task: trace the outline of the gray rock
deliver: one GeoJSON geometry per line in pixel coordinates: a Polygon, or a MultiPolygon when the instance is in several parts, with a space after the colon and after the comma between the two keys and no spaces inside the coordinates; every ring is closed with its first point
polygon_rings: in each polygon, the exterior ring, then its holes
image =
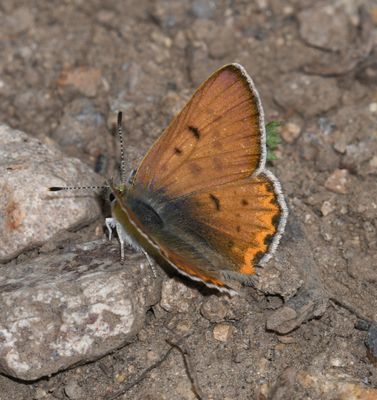
{"type": "MultiPolygon", "coordinates": [[[[358,6],[355,2],[348,2],[348,6],[344,6],[346,2],[338,2],[338,4],[331,5],[327,4],[320,4],[310,9],[304,10],[297,16],[300,24],[300,34],[303,40],[310,46],[320,49],[315,56],[302,67],[303,71],[309,74],[328,76],[333,76],[342,75],[350,72],[365,60],[369,58],[373,61],[373,56],[372,51],[375,46],[375,31],[372,14],[368,12],[368,8],[360,3],[358,6]],[[352,7],[351,3],[355,3],[352,7]]],[[[369,80],[369,76],[362,73],[362,66],[360,79],[367,81],[369,80]]],[[[370,63],[366,62],[365,66],[370,63]]]]}
{"type": "Polygon", "coordinates": [[[85,185],[101,184],[102,180],[87,167],[77,159],[64,158],[61,152],[54,148],[46,145],[22,132],[12,129],[5,125],[0,125],[0,263],[12,259],[25,250],[41,245],[65,230],[89,223],[100,215],[100,208],[95,199],[95,194],[91,192],[81,193],[57,193],[47,191],[50,186],[85,185]]]}
{"type": "Polygon", "coordinates": [[[89,164],[94,164],[94,159],[100,154],[109,154],[109,144],[111,137],[108,133],[105,117],[97,110],[89,99],[81,98],[74,100],[65,107],[63,116],[58,127],[51,135],[54,140],[56,140],[68,155],[84,159],[89,164]]]}
{"type": "Polygon", "coordinates": [[[304,229],[297,221],[295,217],[291,213],[288,220],[286,230],[277,252],[271,261],[258,274],[259,279],[257,284],[257,288],[266,294],[281,296],[285,301],[284,306],[272,312],[267,319],[267,329],[275,331],[281,334],[286,334],[297,328],[304,322],[313,318],[321,316],[325,312],[328,301],[328,296],[321,281],[318,268],[316,264],[304,229]]]}
{"type": "Polygon", "coordinates": [[[211,322],[220,322],[224,320],[228,312],[229,307],[224,299],[216,296],[210,296],[202,303],[200,311],[202,315],[206,319],[211,322]]]}
{"type": "Polygon", "coordinates": [[[288,111],[295,111],[307,117],[312,117],[326,112],[338,104],[340,100],[341,94],[335,79],[316,76],[305,75],[296,73],[282,76],[276,89],[274,97],[278,104],[288,111]]]}
{"type": "Polygon", "coordinates": [[[368,332],[367,338],[365,342],[366,345],[368,350],[368,355],[372,362],[376,363],[377,361],[377,324],[372,324],[369,329],[368,332]]]}
{"type": "Polygon", "coordinates": [[[0,372],[21,380],[34,380],[44,376],[48,376],[73,365],[81,364],[100,357],[130,341],[143,325],[146,310],[158,301],[160,290],[160,281],[154,278],[148,263],[144,256],[133,253],[126,255],[125,265],[120,265],[118,244],[111,245],[105,240],[86,243],[67,250],[62,254],[41,256],[31,261],[16,265],[10,265],[2,268],[0,280],[0,372]]]}
{"type": "Polygon", "coordinates": [[[323,48],[332,51],[339,51],[349,46],[350,40],[349,17],[340,6],[336,7],[328,5],[321,5],[313,8],[306,9],[298,14],[298,18],[300,26],[300,35],[307,43],[313,46],[323,48]]]}
{"type": "Polygon", "coordinates": [[[83,390],[75,380],[70,380],[65,386],[64,391],[67,397],[72,400],[76,400],[84,398],[85,394],[84,395],[83,390]]]}

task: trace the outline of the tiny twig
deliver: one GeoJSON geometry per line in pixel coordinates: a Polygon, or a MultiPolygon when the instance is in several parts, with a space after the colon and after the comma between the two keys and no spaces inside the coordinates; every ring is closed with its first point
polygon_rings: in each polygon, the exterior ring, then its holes
{"type": "Polygon", "coordinates": [[[372,320],[366,317],[358,311],[352,306],[334,297],[330,297],[329,300],[330,300],[337,305],[345,309],[353,314],[358,318],[368,323],[368,324],[372,324],[373,322],[372,320]]]}
{"type": "Polygon", "coordinates": [[[173,347],[174,347],[182,354],[187,374],[192,384],[192,387],[195,395],[197,396],[198,400],[207,400],[203,393],[199,385],[197,376],[196,371],[193,367],[191,363],[191,356],[186,346],[178,343],[184,339],[183,337],[179,342],[176,343],[166,338],[166,342],[173,347]]]}
{"type": "Polygon", "coordinates": [[[137,378],[132,381],[125,384],[122,388],[115,392],[109,397],[108,396],[107,400],[112,400],[116,399],[138,384],[145,379],[149,372],[161,365],[167,358],[173,349],[175,347],[170,347],[165,353],[162,357],[153,364],[144,370],[137,378]]]}
{"type": "MultiPolygon", "coordinates": [[[[149,372],[158,367],[165,361],[173,349],[176,348],[183,354],[185,354],[181,347],[181,342],[185,339],[191,335],[187,335],[179,339],[178,343],[169,342],[171,341],[166,340],[171,347],[167,350],[163,356],[159,358],[156,362],[147,368],[135,379],[131,382],[126,383],[122,388],[112,394],[106,400],[112,400],[116,399],[125,393],[145,379],[149,372]]],[[[197,383],[197,378],[192,372],[193,370],[189,362],[184,356],[184,358],[186,367],[188,371],[189,377],[193,385],[195,393],[199,400],[206,400],[204,396],[202,395],[197,383]]]]}

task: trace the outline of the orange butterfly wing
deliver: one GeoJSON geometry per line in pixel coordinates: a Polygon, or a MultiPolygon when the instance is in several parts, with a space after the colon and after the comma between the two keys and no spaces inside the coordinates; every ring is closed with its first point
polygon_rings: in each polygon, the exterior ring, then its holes
{"type": "Polygon", "coordinates": [[[147,154],[136,173],[135,180],[154,191],[162,189],[172,197],[186,195],[206,187],[222,184],[249,176],[265,163],[264,123],[263,113],[259,98],[251,80],[242,67],[236,64],[231,64],[223,67],[217,71],[200,86],[186,105],[147,154]]]}
{"type": "Polygon", "coordinates": [[[251,80],[241,66],[232,64],[223,67],[202,84],[188,103],[146,155],[136,174],[131,187],[123,199],[118,193],[117,198],[130,221],[166,260],[184,274],[220,288],[231,289],[226,281],[233,279],[244,281],[255,272],[255,266],[268,260],[275,249],[285,225],[287,210],[278,180],[268,171],[264,169],[266,149],[263,112],[258,95],[251,80]],[[150,222],[155,219],[158,214],[159,226],[150,222]]]}
{"type": "Polygon", "coordinates": [[[278,242],[285,224],[286,208],[279,182],[268,170],[256,176],[242,179],[232,183],[215,187],[192,194],[188,200],[188,207],[192,217],[201,227],[205,234],[208,245],[229,260],[228,264],[219,269],[223,276],[240,280],[248,279],[237,274],[251,275],[255,273],[255,267],[268,261],[278,242]]]}

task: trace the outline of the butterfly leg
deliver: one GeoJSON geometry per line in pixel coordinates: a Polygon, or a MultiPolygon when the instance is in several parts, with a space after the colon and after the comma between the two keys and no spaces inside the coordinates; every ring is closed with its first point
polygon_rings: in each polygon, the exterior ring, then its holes
{"type": "Polygon", "coordinates": [[[141,249],[141,250],[147,259],[148,262],[154,276],[156,279],[157,275],[156,270],[153,264],[153,261],[147,252],[143,249],[141,249]]]}
{"type": "Polygon", "coordinates": [[[116,227],[116,223],[115,219],[111,218],[106,218],[105,220],[105,224],[108,230],[108,238],[111,242],[112,236],[112,230],[116,227]]]}
{"type": "Polygon", "coordinates": [[[124,245],[126,241],[124,229],[122,228],[121,224],[117,222],[114,218],[106,218],[105,220],[105,224],[108,230],[109,236],[109,240],[111,240],[112,236],[112,230],[115,228],[117,232],[119,241],[120,242],[121,258],[121,263],[125,262],[124,261],[124,245]]]}
{"type": "Polygon", "coordinates": [[[126,241],[127,243],[127,238],[125,237],[126,235],[124,230],[120,223],[115,220],[115,226],[120,244],[121,256],[121,264],[123,264],[125,256],[124,249],[124,245],[126,241]]]}
{"type": "Polygon", "coordinates": [[[125,257],[124,252],[124,247],[125,243],[129,245],[132,248],[137,251],[141,251],[145,256],[153,273],[154,277],[158,277],[157,276],[156,270],[153,264],[153,261],[147,252],[136,243],[132,238],[124,229],[120,223],[114,218],[106,218],[105,223],[109,233],[109,240],[111,240],[112,235],[112,231],[115,227],[119,239],[121,250],[121,263],[123,263],[125,257]]]}

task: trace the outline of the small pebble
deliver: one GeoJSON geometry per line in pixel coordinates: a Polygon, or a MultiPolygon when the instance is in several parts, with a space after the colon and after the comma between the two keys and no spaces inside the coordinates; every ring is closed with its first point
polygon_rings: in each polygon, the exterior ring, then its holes
{"type": "Polygon", "coordinates": [[[257,364],[257,372],[259,376],[264,377],[268,372],[269,366],[269,362],[267,358],[263,357],[262,357],[257,364]]]}
{"type": "Polygon", "coordinates": [[[213,330],[213,336],[217,341],[226,342],[230,339],[233,333],[234,327],[228,324],[223,323],[215,326],[213,330]]]}
{"type": "Polygon", "coordinates": [[[202,316],[211,322],[218,322],[223,321],[227,313],[227,308],[223,301],[219,298],[215,296],[211,296],[202,304],[201,308],[201,312],[202,316]]]}
{"type": "Polygon", "coordinates": [[[292,308],[287,306],[284,306],[279,309],[275,311],[268,317],[267,322],[267,329],[275,331],[279,333],[286,333],[288,332],[284,332],[284,324],[288,321],[294,320],[297,316],[297,315],[296,311],[292,308]]]}
{"type": "Polygon", "coordinates": [[[281,130],[281,136],[285,142],[290,143],[292,143],[300,136],[301,132],[301,128],[298,124],[291,122],[289,122],[283,126],[281,130]]]}
{"type": "Polygon", "coordinates": [[[291,336],[277,336],[279,341],[282,343],[287,344],[291,344],[296,342],[295,338],[291,336]]]}
{"type": "Polygon", "coordinates": [[[348,170],[344,169],[337,169],[329,176],[325,183],[325,188],[335,193],[343,194],[347,194],[348,193],[347,186],[347,180],[349,175],[348,170]]]}
{"type": "Polygon", "coordinates": [[[63,71],[58,81],[58,85],[62,87],[69,86],[73,86],[79,91],[86,96],[90,97],[94,97],[97,93],[97,91],[101,83],[102,79],[101,71],[99,69],[79,67],[75,69],[63,71]]]}
{"type": "Polygon", "coordinates": [[[43,388],[37,387],[35,391],[35,393],[33,399],[38,400],[44,399],[47,395],[47,393],[43,388]]]}
{"type": "Polygon", "coordinates": [[[333,143],[333,148],[339,153],[343,154],[346,152],[347,148],[347,142],[345,138],[341,138],[337,140],[336,140],[334,144],[333,143]]]}
{"type": "Polygon", "coordinates": [[[374,103],[370,103],[369,106],[369,111],[372,113],[377,113],[377,102],[372,102],[374,103]]]}
{"type": "Polygon", "coordinates": [[[377,155],[376,155],[372,157],[369,162],[369,168],[374,171],[377,171],[377,155]]]}
{"type": "Polygon", "coordinates": [[[75,380],[70,380],[65,386],[64,391],[68,398],[74,400],[83,398],[84,392],[83,394],[83,390],[75,380]]]}
{"type": "Polygon", "coordinates": [[[340,368],[338,367],[342,367],[345,366],[345,362],[339,358],[338,357],[334,357],[329,360],[329,362],[330,366],[340,368]]]}
{"type": "Polygon", "coordinates": [[[335,206],[329,201],[324,201],[321,207],[321,212],[323,216],[327,216],[328,215],[335,210],[335,206]]]}
{"type": "Polygon", "coordinates": [[[126,380],[127,376],[127,375],[122,372],[115,374],[115,379],[117,383],[122,383],[126,380]]]}

